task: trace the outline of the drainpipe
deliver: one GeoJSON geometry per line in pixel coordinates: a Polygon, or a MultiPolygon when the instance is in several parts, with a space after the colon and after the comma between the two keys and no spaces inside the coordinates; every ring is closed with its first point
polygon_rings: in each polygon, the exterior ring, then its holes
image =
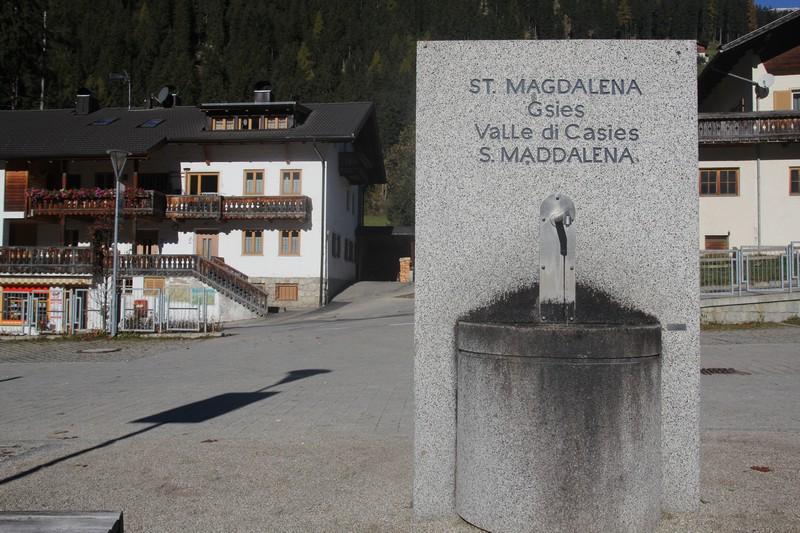
{"type": "MultiPolygon", "coordinates": [[[[757,246],[760,253],[761,243],[762,245],[762,228],[761,205],[761,168],[760,147],[760,143],[756,143],[756,168],[757,190],[757,246]]],[[[759,100],[757,92],[756,95],[755,102],[756,112],[759,113],[759,100]]]]}
{"type": "Polygon", "coordinates": [[[762,243],[762,227],[761,204],[761,169],[760,146],[758,143],[756,146],[756,167],[757,189],[757,244],[759,251],[762,243]]]}
{"type": "Polygon", "coordinates": [[[313,148],[321,162],[322,174],[321,225],[320,265],[319,284],[319,306],[322,307],[327,303],[327,297],[325,287],[325,260],[327,245],[326,216],[325,210],[326,202],[326,189],[327,167],[327,162],[319,150],[316,143],[312,143],[313,148]]]}

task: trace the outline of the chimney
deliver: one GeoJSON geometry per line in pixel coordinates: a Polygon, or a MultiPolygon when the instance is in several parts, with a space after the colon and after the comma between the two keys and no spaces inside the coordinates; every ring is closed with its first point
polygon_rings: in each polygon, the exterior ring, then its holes
{"type": "Polygon", "coordinates": [[[272,87],[269,81],[262,81],[257,83],[254,88],[254,102],[259,103],[267,103],[272,101],[272,87]]]}
{"type": "Polygon", "coordinates": [[[85,88],[81,88],[77,91],[75,112],[79,115],[87,115],[95,111],[99,108],[98,102],[89,89],[85,88]]]}

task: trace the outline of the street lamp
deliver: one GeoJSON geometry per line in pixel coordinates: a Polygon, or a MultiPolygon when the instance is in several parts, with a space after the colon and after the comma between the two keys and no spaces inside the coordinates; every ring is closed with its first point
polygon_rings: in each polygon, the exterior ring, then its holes
{"type": "Polygon", "coordinates": [[[115,206],[114,217],[113,250],[112,290],[111,329],[110,333],[112,337],[117,336],[118,322],[118,292],[117,288],[118,278],[118,260],[119,218],[121,198],[120,190],[121,188],[121,176],[128,157],[132,154],[124,150],[116,149],[110,149],[106,151],[110,158],[115,177],[115,206]]]}

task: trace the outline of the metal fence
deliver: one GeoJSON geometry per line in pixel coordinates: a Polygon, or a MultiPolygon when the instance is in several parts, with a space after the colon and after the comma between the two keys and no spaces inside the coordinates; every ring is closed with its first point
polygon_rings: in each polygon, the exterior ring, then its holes
{"type": "Polygon", "coordinates": [[[742,293],[789,292],[800,290],[800,241],[794,241],[786,246],[747,246],[726,250],[701,250],[700,255],[700,286],[702,295],[737,295],[742,293]]]}
{"type": "MultiPolygon", "coordinates": [[[[38,292],[20,292],[14,299],[8,297],[1,334],[24,335],[36,335],[46,333],[71,334],[108,331],[110,327],[111,291],[102,286],[98,288],[68,288],[38,292]]],[[[170,332],[206,332],[214,328],[211,322],[214,315],[208,308],[216,301],[217,293],[212,288],[182,287],[176,290],[121,288],[119,296],[119,331],[143,333],[170,332]]]]}

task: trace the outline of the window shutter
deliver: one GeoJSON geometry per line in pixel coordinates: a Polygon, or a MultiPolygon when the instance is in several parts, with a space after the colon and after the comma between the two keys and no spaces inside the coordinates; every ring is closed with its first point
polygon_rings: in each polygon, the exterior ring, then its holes
{"type": "Polygon", "coordinates": [[[784,90],[782,91],[773,91],[773,106],[774,110],[792,110],[792,95],[790,90],[784,90]]]}
{"type": "Polygon", "coordinates": [[[727,235],[705,235],[705,249],[710,250],[725,250],[729,248],[729,239],[727,235]]]}
{"type": "Polygon", "coordinates": [[[25,211],[25,195],[28,179],[28,171],[6,171],[5,180],[5,211],[25,211]]]}

